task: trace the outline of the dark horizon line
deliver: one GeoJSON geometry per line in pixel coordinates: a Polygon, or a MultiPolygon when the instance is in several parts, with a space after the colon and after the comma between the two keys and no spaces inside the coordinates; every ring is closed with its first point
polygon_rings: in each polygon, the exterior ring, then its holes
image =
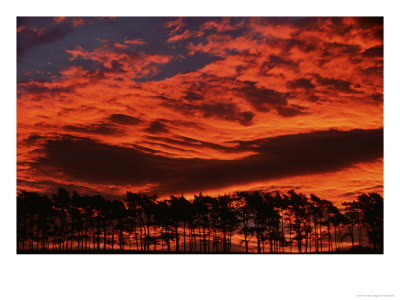
{"type": "MultiPolygon", "coordinates": [[[[16,196],[23,192],[31,193],[35,193],[41,196],[51,197],[61,189],[66,191],[71,194],[75,193],[81,196],[94,197],[99,196],[108,201],[124,201],[127,194],[140,194],[152,197],[157,197],[156,201],[169,201],[171,197],[183,197],[189,201],[194,201],[195,196],[199,196],[217,198],[223,196],[233,196],[240,193],[246,192],[250,193],[257,192],[269,194],[280,194],[281,196],[292,191],[298,192],[299,188],[297,187],[291,187],[282,192],[281,190],[277,189],[270,190],[266,189],[249,189],[237,190],[229,192],[219,193],[209,193],[197,192],[189,193],[191,192],[169,193],[161,194],[143,191],[134,191],[128,190],[124,193],[117,195],[107,193],[103,193],[99,191],[88,192],[78,192],[75,188],[69,189],[63,186],[59,186],[58,188],[54,188],[54,193],[50,190],[44,191],[37,191],[25,189],[16,189],[16,196]],[[193,195],[190,199],[184,196],[189,194],[193,195]]],[[[355,198],[363,194],[376,193],[380,195],[380,192],[369,191],[370,188],[367,188],[367,191],[342,194],[343,195],[343,199],[352,197],[355,198]]],[[[313,192],[300,192],[298,193],[307,196],[315,195],[313,192]]],[[[330,200],[322,195],[322,199],[334,202],[338,201],[330,200]]],[[[346,201],[345,199],[340,201],[346,201]]]]}

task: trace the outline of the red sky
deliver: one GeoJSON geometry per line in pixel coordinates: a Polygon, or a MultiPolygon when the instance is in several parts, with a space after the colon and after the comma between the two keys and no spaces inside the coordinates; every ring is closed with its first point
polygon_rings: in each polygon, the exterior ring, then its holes
{"type": "Polygon", "coordinates": [[[18,18],[17,175],[17,188],[50,193],[60,186],[83,193],[98,193],[112,197],[122,196],[126,191],[156,193],[162,196],[170,194],[217,193],[231,192],[241,189],[287,190],[291,188],[339,202],[351,199],[360,192],[383,192],[383,18],[18,18]]]}

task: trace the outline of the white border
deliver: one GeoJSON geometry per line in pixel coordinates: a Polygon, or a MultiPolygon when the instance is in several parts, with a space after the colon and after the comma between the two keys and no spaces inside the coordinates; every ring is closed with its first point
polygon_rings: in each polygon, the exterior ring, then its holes
{"type": "Polygon", "coordinates": [[[1,22],[1,49],[3,65],[1,76],[2,89],[1,100],[1,185],[4,192],[1,200],[1,289],[2,299],[119,299],[213,299],[218,297],[222,299],[363,299],[357,294],[382,294],[399,296],[398,279],[398,268],[399,236],[397,219],[399,214],[398,198],[399,162],[399,140],[398,69],[398,11],[393,2],[363,1],[222,1],[213,0],[191,1],[151,1],[145,2],[115,1],[23,1],[3,2],[1,22]],[[384,16],[385,26],[385,129],[385,255],[263,255],[210,255],[206,256],[164,255],[101,255],[27,256],[15,254],[15,169],[16,147],[15,93],[16,71],[16,16],[34,16],[46,16],[64,15],[71,16],[137,16],[141,15],[158,16],[210,16],[214,15],[243,16],[288,16],[292,15],[319,16],[384,16]]]}

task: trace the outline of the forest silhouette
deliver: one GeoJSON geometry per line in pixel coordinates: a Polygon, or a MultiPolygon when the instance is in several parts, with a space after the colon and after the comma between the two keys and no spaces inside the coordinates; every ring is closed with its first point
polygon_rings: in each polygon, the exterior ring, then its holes
{"type": "Polygon", "coordinates": [[[354,200],[342,203],[340,209],[328,200],[324,200],[312,194],[308,197],[304,194],[291,190],[286,193],[274,192],[246,191],[214,197],[201,194],[195,195],[193,200],[189,201],[183,195],[160,201],[156,195],[127,192],[123,200],[108,201],[101,196],[81,195],[74,191],[71,196],[65,188],[59,188],[57,192],[50,197],[34,192],[20,191],[17,196],[17,253],[383,253],[383,197],[377,193],[361,194],[354,200]]]}

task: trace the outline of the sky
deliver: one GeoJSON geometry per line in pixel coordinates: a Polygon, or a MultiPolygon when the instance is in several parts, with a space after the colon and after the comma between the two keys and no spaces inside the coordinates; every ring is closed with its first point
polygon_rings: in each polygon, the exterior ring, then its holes
{"type": "Polygon", "coordinates": [[[337,202],[352,200],[361,192],[383,192],[383,18],[277,18],[176,18],[146,17],[100,18],[26,17],[17,19],[17,189],[51,193],[60,187],[88,194],[99,193],[108,197],[122,197],[126,191],[154,193],[164,197],[183,193],[189,196],[201,192],[214,195],[241,190],[261,189],[266,191],[295,189],[337,202]]]}

